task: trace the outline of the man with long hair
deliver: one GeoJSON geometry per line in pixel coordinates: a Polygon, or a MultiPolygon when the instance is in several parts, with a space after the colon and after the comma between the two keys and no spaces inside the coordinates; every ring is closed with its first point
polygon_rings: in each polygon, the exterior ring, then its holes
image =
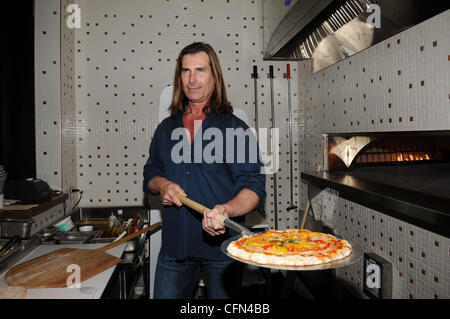
{"type": "Polygon", "coordinates": [[[218,298],[239,297],[234,289],[239,288],[242,277],[242,271],[237,271],[241,266],[223,253],[219,247],[222,242],[237,233],[223,227],[214,217],[219,214],[243,224],[245,215],[262,204],[265,198],[265,176],[262,172],[262,164],[259,157],[252,153],[259,152],[258,148],[251,148],[251,145],[257,145],[255,135],[244,133],[249,131],[248,126],[233,114],[233,108],[228,100],[221,68],[217,55],[209,44],[196,42],[186,46],[179,54],[175,70],[173,98],[170,107],[170,116],[161,122],[155,131],[150,147],[148,160],[144,168],[144,191],[150,194],[160,194],[164,206],[162,236],[162,245],[158,259],[155,276],[154,298],[192,298],[200,269],[205,274],[208,298],[218,298]],[[187,196],[191,199],[213,209],[205,211],[203,216],[182,205],[176,195],[187,196]]]}

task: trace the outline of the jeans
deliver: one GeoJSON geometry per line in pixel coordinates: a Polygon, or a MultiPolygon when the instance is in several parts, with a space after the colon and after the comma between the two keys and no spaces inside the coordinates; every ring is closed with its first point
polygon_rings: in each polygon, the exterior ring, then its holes
{"type": "Polygon", "coordinates": [[[207,295],[209,299],[217,299],[238,298],[242,279],[243,268],[241,263],[233,261],[220,262],[197,258],[189,258],[181,260],[159,255],[155,273],[154,294],[154,299],[188,299],[194,297],[196,285],[198,281],[200,270],[204,273],[206,284],[207,295]]]}

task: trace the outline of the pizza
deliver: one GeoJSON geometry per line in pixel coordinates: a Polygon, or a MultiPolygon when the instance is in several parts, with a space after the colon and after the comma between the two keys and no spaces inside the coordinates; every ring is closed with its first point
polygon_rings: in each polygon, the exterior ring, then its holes
{"type": "Polygon", "coordinates": [[[352,251],[352,247],[348,241],[336,237],[328,234],[301,229],[299,230],[270,230],[265,233],[249,236],[245,236],[229,244],[227,250],[231,256],[236,257],[245,261],[249,261],[264,265],[306,266],[326,263],[344,258],[350,255],[352,251]]]}

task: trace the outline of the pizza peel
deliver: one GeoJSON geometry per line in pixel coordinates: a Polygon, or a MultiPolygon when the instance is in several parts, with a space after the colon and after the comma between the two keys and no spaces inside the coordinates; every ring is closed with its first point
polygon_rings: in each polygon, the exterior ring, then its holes
{"type": "MultiPolygon", "coordinates": [[[[230,243],[239,239],[243,236],[251,236],[256,234],[245,227],[235,222],[230,219],[220,215],[216,215],[215,218],[225,226],[237,231],[240,235],[232,237],[224,241],[221,245],[221,249],[224,254],[240,262],[261,267],[284,270],[304,271],[309,270],[322,270],[338,268],[352,264],[359,260],[363,255],[362,249],[355,243],[351,241],[348,241],[352,247],[352,251],[350,255],[344,258],[330,262],[315,265],[299,266],[278,265],[272,264],[261,264],[239,258],[228,253],[228,247],[230,243]]],[[[208,208],[186,197],[177,194],[178,199],[185,205],[193,209],[198,212],[203,214],[204,210],[209,210],[208,208]]],[[[340,237],[335,235],[333,236],[340,237]]]]}
{"type": "Polygon", "coordinates": [[[122,260],[105,252],[161,225],[161,221],[112,243],[96,249],[88,249],[62,248],[35,258],[12,267],[5,275],[5,280],[10,287],[20,286],[30,289],[45,288],[62,288],[68,286],[68,277],[72,275],[69,265],[78,265],[80,268],[80,283],[94,276],[119,263],[122,260]]]}
{"type": "MultiPolygon", "coordinates": [[[[215,217],[217,221],[221,223],[221,224],[230,228],[238,232],[239,234],[249,236],[254,235],[254,233],[252,232],[247,228],[230,219],[225,217],[221,215],[216,215],[215,217]]],[[[188,198],[181,195],[177,194],[177,196],[181,203],[185,205],[202,214],[206,210],[210,210],[210,209],[188,198]]]]}

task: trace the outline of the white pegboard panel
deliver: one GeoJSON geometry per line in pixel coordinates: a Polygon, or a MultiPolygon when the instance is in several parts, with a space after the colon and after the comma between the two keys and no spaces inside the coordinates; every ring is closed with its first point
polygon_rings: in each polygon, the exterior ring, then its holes
{"type": "MultiPolygon", "coordinates": [[[[61,78],[60,82],[61,88],[61,139],[60,137],[61,145],[61,190],[65,193],[69,193],[70,187],[77,187],[77,176],[76,172],[77,168],[76,147],[76,114],[75,91],[75,58],[74,53],[75,39],[74,30],[66,26],[71,13],[66,9],[73,3],[69,0],[63,0],[61,3],[61,12],[60,16],[61,30],[61,35],[60,40],[61,46],[60,50],[61,58],[61,78]]],[[[69,209],[73,206],[78,198],[75,196],[71,196],[67,203],[69,209]]]]}
{"type": "Polygon", "coordinates": [[[61,59],[60,50],[60,0],[51,0],[49,1],[39,1],[35,3],[35,115],[36,145],[36,159],[37,177],[43,179],[54,189],[61,190],[61,145],[60,141],[61,133],[61,101],[60,90],[61,86],[60,79],[61,67],[60,63],[61,59]]]}
{"type": "MultiPolygon", "coordinates": [[[[59,190],[67,193],[71,186],[76,186],[76,153],[75,110],[74,57],[74,31],[65,27],[68,14],[65,10],[71,1],[36,1],[34,14],[35,18],[35,101],[36,109],[35,113],[36,133],[36,161],[37,177],[47,181],[52,189],[59,190]]],[[[74,204],[70,200],[69,205],[74,204]]]]}

